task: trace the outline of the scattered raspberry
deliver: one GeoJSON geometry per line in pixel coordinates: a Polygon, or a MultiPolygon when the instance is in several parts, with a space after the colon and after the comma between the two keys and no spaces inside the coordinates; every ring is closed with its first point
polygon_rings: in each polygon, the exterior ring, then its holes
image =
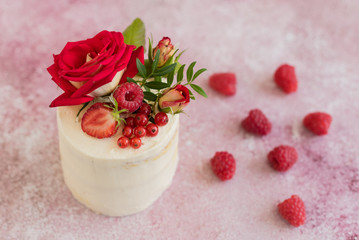
{"type": "Polygon", "coordinates": [[[99,138],[99,139],[113,136],[117,130],[117,122],[113,116],[113,110],[109,108],[104,106],[104,103],[96,103],[90,107],[83,116],[81,122],[81,127],[84,132],[93,137],[99,138]]]}
{"type": "Polygon", "coordinates": [[[250,111],[248,116],[243,120],[241,124],[244,129],[248,132],[259,135],[266,135],[271,132],[271,127],[272,127],[271,123],[267,118],[262,112],[262,111],[258,109],[255,109],[250,111]]]}
{"type": "Polygon", "coordinates": [[[326,135],[331,124],[332,120],[331,114],[330,116],[329,114],[322,112],[315,112],[313,113],[307,114],[303,120],[303,123],[305,127],[313,133],[317,135],[326,135]]]}
{"type": "Polygon", "coordinates": [[[236,163],[234,158],[233,155],[227,152],[217,152],[214,156],[210,161],[212,169],[215,174],[219,179],[223,181],[231,179],[234,176],[236,168],[236,163]]]}
{"type": "Polygon", "coordinates": [[[209,84],[211,88],[224,95],[231,96],[235,95],[236,91],[236,75],[233,73],[216,73],[211,76],[209,80],[209,84]]]}
{"type": "Polygon", "coordinates": [[[144,96],[143,92],[140,86],[132,82],[126,82],[118,87],[115,91],[113,95],[114,97],[118,103],[119,109],[126,109],[131,113],[137,110],[142,104],[142,103],[144,96]]]}
{"type": "Polygon", "coordinates": [[[299,226],[304,224],[306,219],[306,215],[305,206],[303,202],[300,197],[296,195],[292,195],[291,198],[287,199],[278,205],[278,210],[281,216],[285,219],[292,225],[296,227],[300,227],[299,226]]]}
{"type": "Polygon", "coordinates": [[[282,64],[276,71],[274,75],[274,80],[278,87],[282,89],[284,92],[288,94],[297,91],[298,83],[295,72],[295,68],[294,67],[287,64],[282,64]]]}
{"type": "Polygon", "coordinates": [[[275,148],[271,151],[269,152],[267,157],[269,162],[272,167],[273,168],[278,171],[286,171],[293,166],[296,162],[298,158],[298,156],[297,152],[295,148],[290,146],[289,146],[282,145],[275,148]]]}

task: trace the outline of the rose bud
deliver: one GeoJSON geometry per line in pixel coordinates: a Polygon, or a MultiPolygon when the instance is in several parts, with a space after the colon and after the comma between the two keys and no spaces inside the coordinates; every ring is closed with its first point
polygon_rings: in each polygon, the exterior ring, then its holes
{"type": "Polygon", "coordinates": [[[159,100],[159,108],[163,111],[170,111],[173,113],[179,113],[190,101],[190,95],[189,91],[185,86],[181,85],[178,85],[173,88],[172,88],[165,90],[163,95],[159,100]]]}
{"type": "Polygon", "coordinates": [[[168,37],[163,37],[163,38],[154,49],[153,52],[153,61],[155,58],[156,54],[159,49],[160,53],[159,60],[158,64],[158,67],[162,67],[167,61],[174,53],[175,52],[175,48],[171,43],[171,39],[168,37]]]}

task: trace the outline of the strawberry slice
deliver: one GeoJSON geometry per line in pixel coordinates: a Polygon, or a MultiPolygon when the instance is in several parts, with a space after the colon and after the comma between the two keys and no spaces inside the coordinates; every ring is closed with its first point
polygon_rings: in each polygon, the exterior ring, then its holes
{"type": "Polygon", "coordinates": [[[110,137],[116,133],[117,129],[117,122],[113,115],[113,110],[105,106],[104,103],[96,103],[90,107],[82,117],[81,126],[82,130],[89,135],[100,139],[110,137]]]}

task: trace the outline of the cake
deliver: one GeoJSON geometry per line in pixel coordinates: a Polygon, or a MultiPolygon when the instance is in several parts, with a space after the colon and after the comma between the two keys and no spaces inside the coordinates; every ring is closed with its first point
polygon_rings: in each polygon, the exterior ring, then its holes
{"type": "Polygon", "coordinates": [[[59,55],[54,55],[54,64],[48,68],[53,80],[64,92],[51,103],[49,107],[57,107],[57,117],[61,162],[64,180],[69,189],[77,200],[95,212],[109,216],[122,216],[136,213],[145,209],[158,199],[171,184],[178,162],[179,115],[194,97],[189,87],[206,98],[205,92],[193,82],[205,69],[193,70],[196,62],[192,62],[185,73],[185,65],[178,62],[181,55],[168,37],[164,37],[153,49],[150,38],[148,49],[148,60],[144,56],[145,31],[143,22],[137,18],[123,33],[117,32],[102,31],[94,37],[86,40],[68,43],[59,55]]]}

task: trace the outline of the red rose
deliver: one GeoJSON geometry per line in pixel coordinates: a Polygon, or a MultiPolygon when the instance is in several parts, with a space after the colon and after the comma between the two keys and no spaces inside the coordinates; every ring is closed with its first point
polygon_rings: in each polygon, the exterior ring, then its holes
{"type": "Polygon", "coordinates": [[[170,108],[173,113],[177,113],[181,111],[190,101],[190,95],[189,91],[185,86],[181,85],[178,85],[173,88],[171,88],[165,91],[163,95],[159,100],[159,106],[161,110],[166,110],[166,108],[170,108]]]}
{"type": "Polygon", "coordinates": [[[122,33],[118,32],[114,32],[102,31],[92,38],[86,40],[75,42],[68,42],[59,55],[54,55],[54,64],[49,67],[48,71],[51,75],[53,81],[65,92],[51,102],[50,107],[76,105],[91,101],[97,96],[105,95],[112,92],[117,85],[127,81],[127,77],[134,77],[137,73],[136,58],[139,58],[142,63],[144,62],[144,53],[143,46],[134,51],[135,46],[125,44],[122,33]]]}

